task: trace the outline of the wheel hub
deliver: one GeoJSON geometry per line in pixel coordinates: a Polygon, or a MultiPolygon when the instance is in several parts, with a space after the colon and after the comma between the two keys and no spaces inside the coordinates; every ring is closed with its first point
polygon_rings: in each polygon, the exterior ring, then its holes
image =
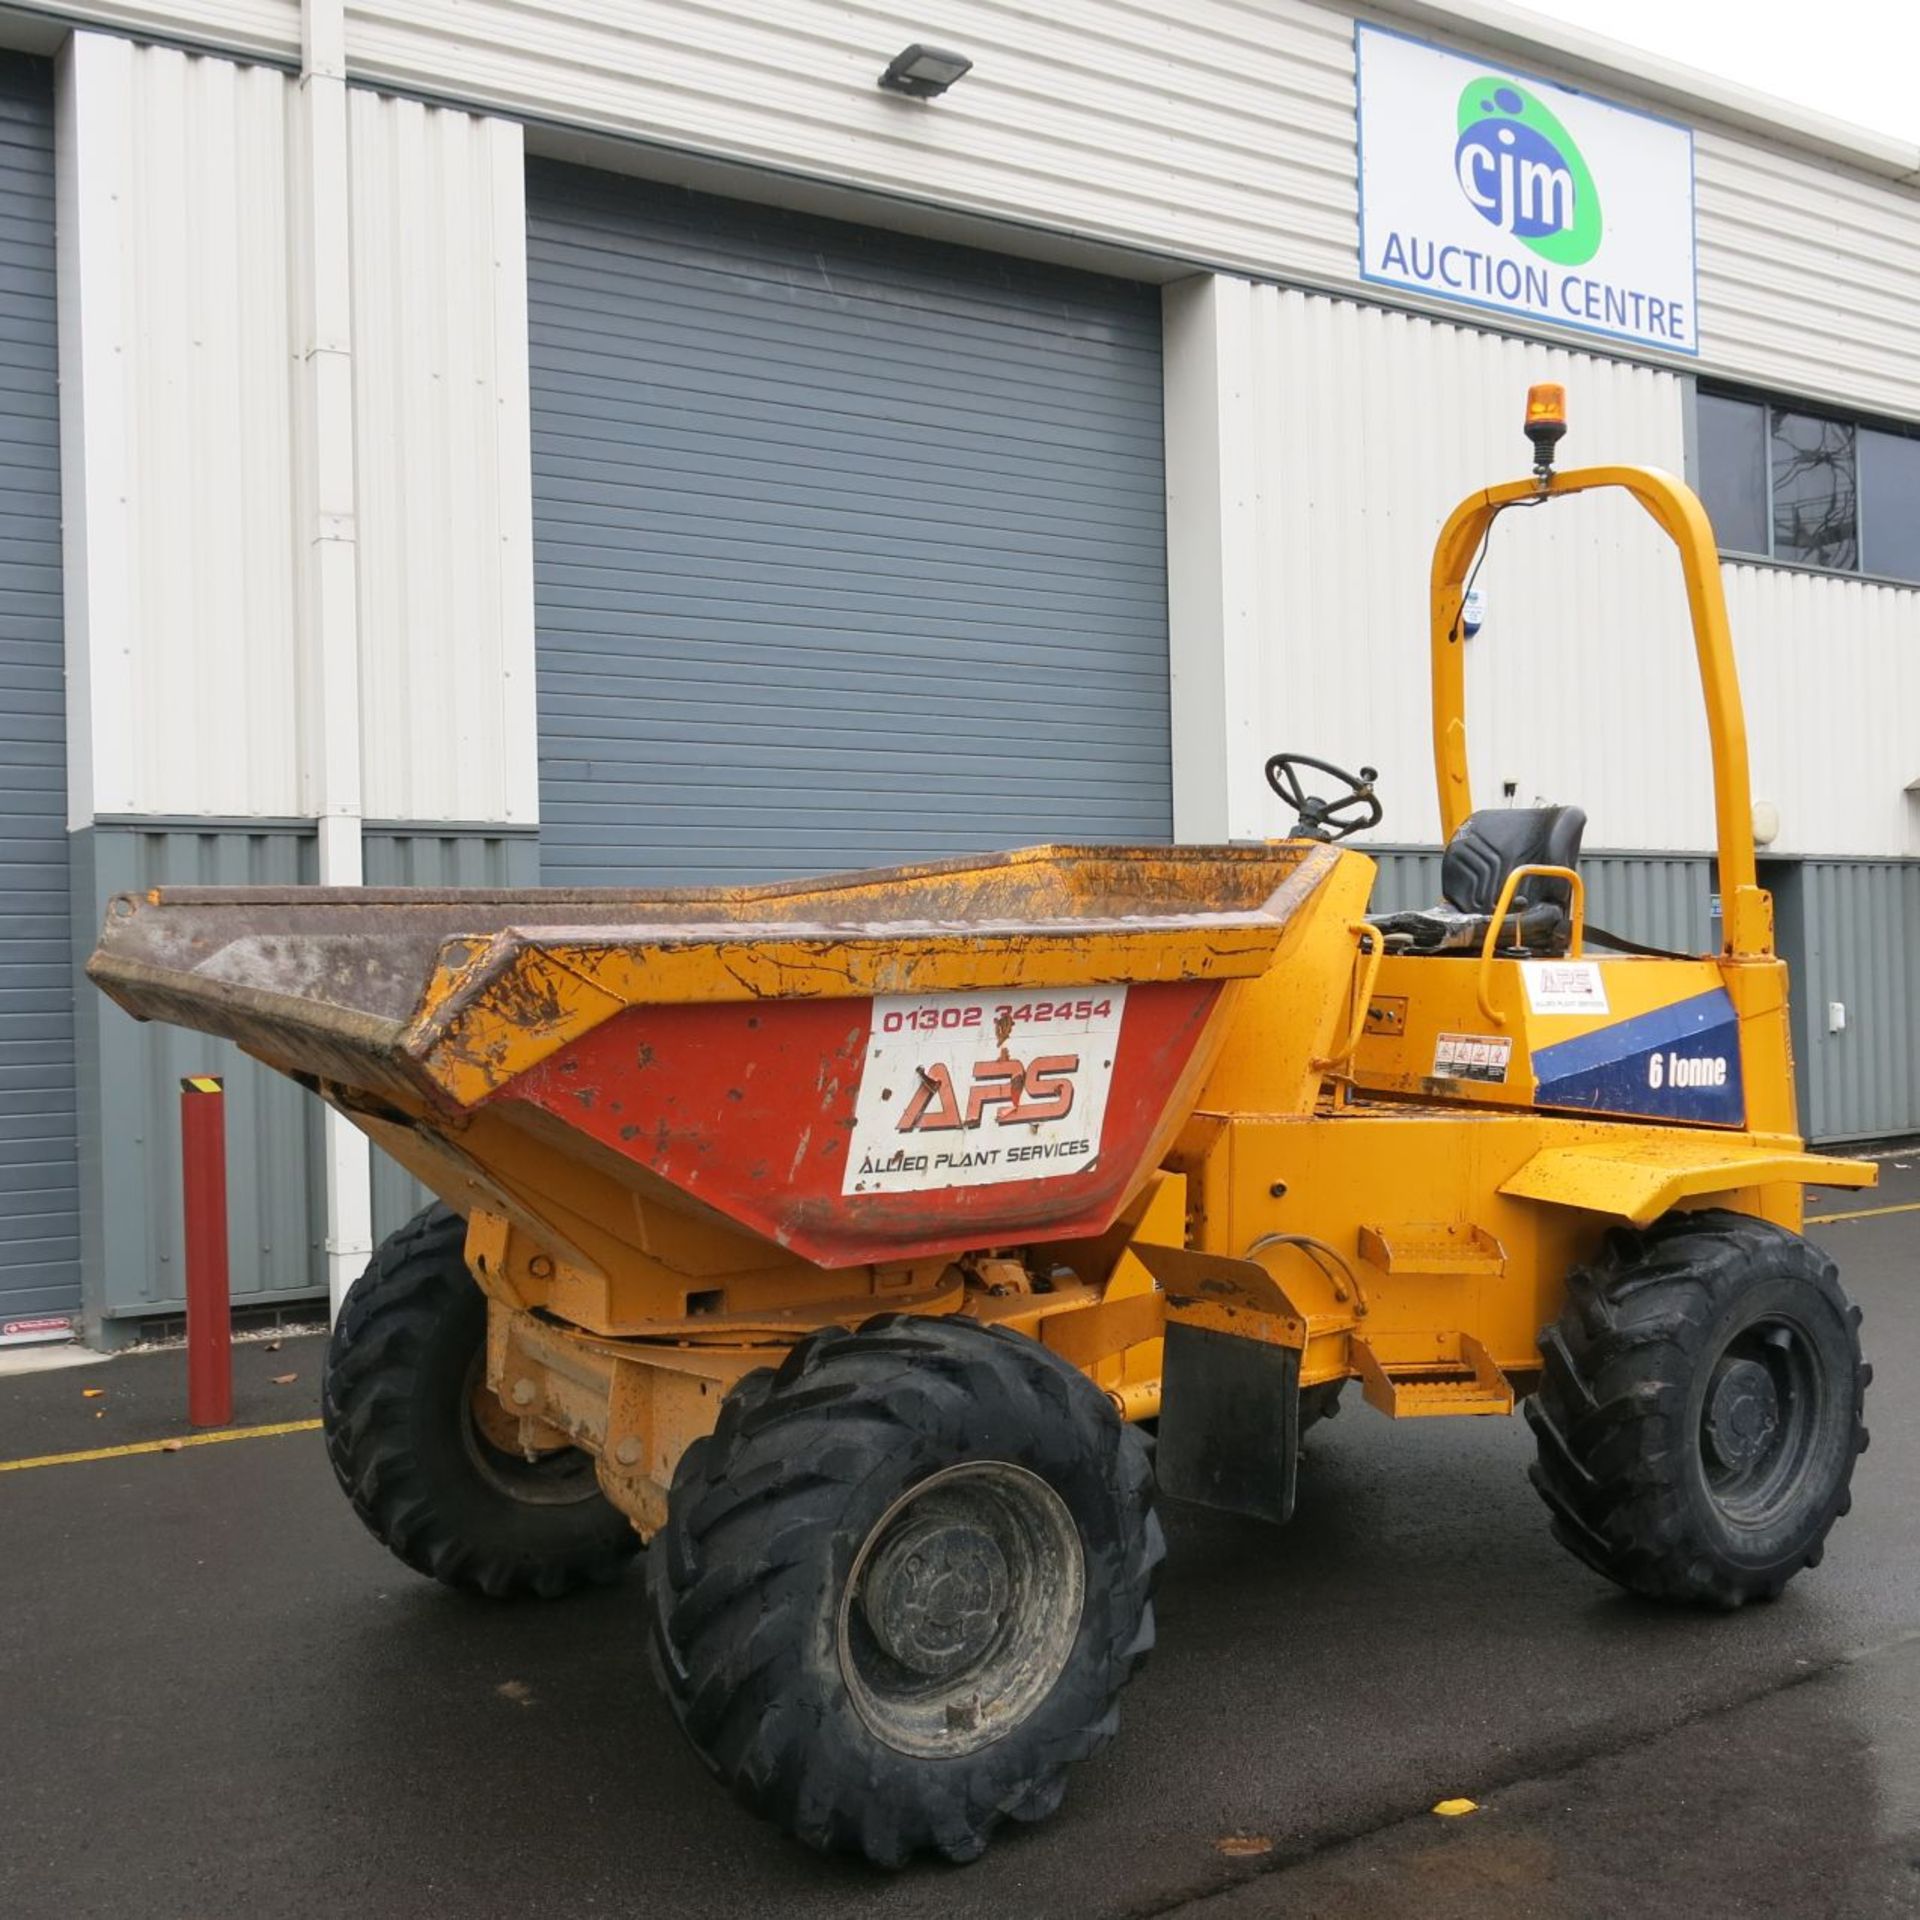
{"type": "Polygon", "coordinates": [[[1081,1628],[1087,1572],[1076,1520],[1059,1492],[1040,1475],[1007,1461],[969,1460],[936,1471],[903,1492],[875,1521],[848,1569],[838,1606],[837,1640],[841,1671],[856,1710],[871,1731],[898,1752],[929,1758],[956,1758],[1003,1737],[1039,1707],[1067,1666],[1081,1628]]]}
{"type": "Polygon", "coordinates": [[[931,1517],[903,1526],[881,1544],[868,1566],[862,1592],[863,1611],[875,1638],[887,1654],[914,1673],[930,1680],[946,1680],[978,1661],[993,1644],[1004,1622],[1012,1593],[1006,1556],[989,1531],[969,1521],[931,1517]]]}
{"type": "Polygon", "coordinates": [[[1709,1449],[1720,1467],[1737,1473],[1765,1456],[1781,1426],[1780,1394],[1772,1373],[1762,1362],[1750,1358],[1728,1359],[1716,1367],[1709,1391],[1704,1428],[1709,1449]]]}

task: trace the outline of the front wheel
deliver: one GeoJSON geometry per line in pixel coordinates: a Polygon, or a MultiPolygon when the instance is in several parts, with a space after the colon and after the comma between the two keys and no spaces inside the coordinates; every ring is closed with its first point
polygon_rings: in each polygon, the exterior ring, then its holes
{"type": "Polygon", "coordinates": [[[568,1445],[526,1455],[485,1379],[486,1300],[464,1263],[465,1222],[449,1208],[436,1204],[388,1237],[346,1297],[329,1346],[323,1375],[322,1414],[328,1455],[341,1486],[367,1528],[405,1564],[450,1586],[497,1598],[554,1597],[588,1582],[611,1582],[641,1543],[625,1518],[600,1492],[591,1457],[568,1445]]]}
{"type": "Polygon", "coordinates": [[[1151,1507],[1148,1447],[1086,1378],[1030,1338],[958,1319],[891,1315],[851,1333],[831,1327],[802,1342],[777,1371],[749,1374],[728,1397],[713,1435],[689,1446],[673,1479],[667,1523],[648,1553],[655,1667],[678,1720],[703,1759],[749,1808],[822,1851],[853,1851],[890,1868],[923,1851],[971,1860],[1003,1819],[1040,1820],[1060,1804],[1068,1766],[1102,1747],[1117,1728],[1116,1696],[1153,1645],[1152,1583],[1165,1546],[1151,1507]]]}
{"type": "Polygon", "coordinates": [[[1819,1563],[1830,1527],[1850,1509],[1853,1463],[1868,1443],[1862,1412],[1871,1370],[1860,1359],[1859,1310],[1847,1303],[1833,1261],[1806,1239],[1761,1220],[1717,1210],[1669,1215],[1646,1232],[1616,1230],[1597,1262],[1572,1274],[1563,1317],[1542,1335],[1543,1383],[1526,1410],[1539,1447],[1531,1478],[1552,1512],[1556,1538],[1617,1584],[1650,1597],[1728,1607],[1776,1596],[1796,1572],[1819,1563]]]}

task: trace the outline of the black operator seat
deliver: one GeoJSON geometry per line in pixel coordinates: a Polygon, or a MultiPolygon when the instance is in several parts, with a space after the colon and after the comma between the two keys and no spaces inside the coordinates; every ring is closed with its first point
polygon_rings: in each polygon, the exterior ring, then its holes
{"type": "MultiPolygon", "coordinates": [[[[1586,817],[1576,806],[1483,809],[1469,816],[1448,842],[1441,863],[1442,906],[1375,917],[1389,950],[1417,954],[1480,950],[1506,881],[1517,868],[1541,864],[1577,870],[1586,817]]],[[[1551,956],[1565,953],[1571,937],[1572,887],[1564,880],[1536,876],[1523,881],[1512,902],[1501,944],[1551,956]]]]}

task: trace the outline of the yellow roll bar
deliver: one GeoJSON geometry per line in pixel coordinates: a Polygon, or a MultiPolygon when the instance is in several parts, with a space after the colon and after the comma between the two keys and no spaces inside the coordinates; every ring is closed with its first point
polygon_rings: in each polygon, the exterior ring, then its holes
{"type": "Polygon", "coordinates": [[[1464,499],[1445,523],[1435,548],[1431,578],[1432,705],[1435,766],[1443,835],[1449,839],[1472,811],[1465,717],[1464,646],[1460,622],[1466,577],[1496,514],[1514,504],[1614,486],[1626,490],[1674,542],[1680,557],[1692,622],[1712,753],[1725,955],[1736,960],[1770,959],[1773,949],[1771,901],[1757,883],[1747,739],[1716,544],[1706,511],[1690,487],[1659,469],[1620,465],[1569,470],[1491,487],[1464,499]]]}

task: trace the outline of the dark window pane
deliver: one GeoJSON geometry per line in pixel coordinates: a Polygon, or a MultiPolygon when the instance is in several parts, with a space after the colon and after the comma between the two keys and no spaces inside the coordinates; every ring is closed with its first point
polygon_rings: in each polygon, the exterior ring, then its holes
{"type": "Polygon", "coordinates": [[[1760,404],[1701,392],[1697,399],[1698,490],[1714,527],[1717,543],[1722,549],[1765,555],[1769,550],[1767,534],[1767,455],[1765,411],[1760,404]]]}
{"type": "Polygon", "coordinates": [[[1774,558],[1848,571],[1858,566],[1856,507],[1855,430],[1851,425],[1774,408],[1771,428],[1774,558]]]}
{"type": "Polygon", "coordinates": [[[1920,582],[1920,439],[1865,429],[1859,434],[1861,562],[1864,571],[1920,582]]]}

